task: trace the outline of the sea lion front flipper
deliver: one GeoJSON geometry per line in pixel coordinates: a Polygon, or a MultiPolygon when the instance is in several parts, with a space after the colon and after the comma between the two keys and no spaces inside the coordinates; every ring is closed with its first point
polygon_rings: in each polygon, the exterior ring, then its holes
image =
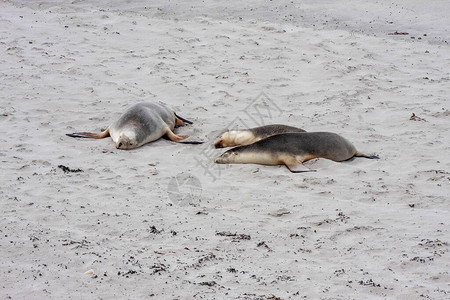
{"type": "Polygon", "coordinates": [[[166,134],[167,136],[171,141],[178,142],[187,138],[189,137],[187,136],[179,136],[175,134],[168,128],[167,129],[166,134]]]}
{"type": "Polygon", "coordinates": [[[178,115],[174,112],[176,124],[176,126],[181,126],[185,125],[185,123],[189,124],[193,124],[194,123],[178,115]]]}
{"type": "Polygon", "coordinates": [[[375,155],[367,155],[358,151],[357,151],[355,155],[353,156],[358,157],[362,157],[370,159],[379,159],[379,157],[375,155]]]}
{"type": "Polygon", "coordinates": [[[285,163],[286,167],[293,173],[311,172],[315,172],[317,170],[312,170],[306,167],[301,163],[297,162],[298,163],[285,163]]]}
{"type": "Polygon", "coordinates": [[[178,143],[187,144],[192,144],[196,145],[198,144],[202,144],[205,142],[201,141],[181,141],[178,143]]]}
{"type": "Polygon", "coordinates": [[[177,117],[175,117],[175,127],[177,127],[184,126],[185,124],[185,122],[184,122],[180,119],[177,117]]]}
{"type": "Polygon", "coordinates": [[[81,138],[90,138],[101,139],[110,136],[109,127],[107,129],[102,132],[98,134],[86,132],[82,132],[67,134],[66,135],[70,137],[81,138]]]}

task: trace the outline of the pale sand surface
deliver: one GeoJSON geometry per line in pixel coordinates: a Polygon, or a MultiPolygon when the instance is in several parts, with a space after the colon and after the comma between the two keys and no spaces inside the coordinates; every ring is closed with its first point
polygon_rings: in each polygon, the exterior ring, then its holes
{"type": "Polygon", "coordinates": [[[369,5],[362,1],[274,1],[184,2],[93,1],[1,1],[0,6],[0,105],[1,216],[0,221],[0,299],[277,299],[450,299],[449,213],[450,175],[449,147],[450,28],[448,1],[379,1],[369,5]],[[213,149],[212,142],[225,128],[250,127],[278,122],[312,131],[334,131],[351,140],[360,151],[381,156],[379,160],[356,159],[341,163],[320,159],[305,164],[318,172],[292,174],[283,166],[237,165],[217,166],[211,161],[225,150],[213,149]],[[68,138],[65,133],[87,130],[97,132],[109,125],[128,105],[141,101],[163,101],[195,124],[177,129],[177,133],[207,142],[202,145],[181,145],[163,139],[131,151],[116,150],[110,138],[101,140],[68,138]],[[64,172],[60,165],[83,172],[64,172]],[[410,35],[388,35],[404,31],[410,35]],[[413,112],[418,118],[409,120],[413,112]]]}

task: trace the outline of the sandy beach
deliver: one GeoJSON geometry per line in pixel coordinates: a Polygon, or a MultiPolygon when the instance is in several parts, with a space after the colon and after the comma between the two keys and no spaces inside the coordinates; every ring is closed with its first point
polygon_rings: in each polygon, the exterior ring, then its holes
{"type": "Polygon", "coordinates": [[[162,3],[142,1],[0,1],[0,134],[1,188],[0,299],[450,299],[450,197],[450,117],[449,98],[450,76],[450,3],[446,1],[379,1],[369,4],[364,1],[184,1],[162,3]],[[250,164],[218,165],[213,160],[226,150],[213,148],[213,143],[225,130],[249,128],[269,124],[284,124],[312,131],[332,131],[349,139],[361,152],[380,156],[379,161],[359,158],[341,163],[319,158],[304,164],[317,172],[293,174],[284,166],[267,166],[250,164]],[[194,124],[175,129],[175,133],[206,142],[200,145],[181,144],[161,139],[130,151],[118,150],[111,139],[73,139],[64,134],[79,131],[100,132],[117,119],[128,105],[144,101],[163,102],[194,124]]]}

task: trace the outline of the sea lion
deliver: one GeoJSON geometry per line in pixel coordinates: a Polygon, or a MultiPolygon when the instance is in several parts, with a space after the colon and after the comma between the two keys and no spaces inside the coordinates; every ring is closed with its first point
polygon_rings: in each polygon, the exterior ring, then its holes
{"type": "MultiPolygon", "coordinates": [[[[90,138],[100,139],[110,136],[115,143],[117,149],[127,150],[139,147],[145,144],[158,139],[165,135],[172,141],[178,142],[187,138],[187,136],[179,136],[173,133],[174,127],[186,124],[184,123],[192,124],[193,123],[178,116],[173,111],[162,104],[149,102],[142,102],[130,106],[121,116],[118,120],[114,122],[105,130],[99,134],[84,132],[66,134],[71,137],[90,138]]],[[[192,143],[201,143],[199,142],[189,142],[192,143]]]]}
{"type": "Polygon", "coordinates": [[[354,157],[363,157],[371,159],[378,159],[378,156],[368,156],[358,151],[348,140],[337,134],[329,132],[305,132],[303,133],[288,133],[271,136],[249,145],[236,147],[225,152],[220,156],[215,159],[216,163],[224,164],[235,163],[251,163],[267,165],[277,165],[284,164],[293,173],[313,171],[304,167],[302,163],[315,158],[324,158],[339,162],[348,160],[354,157]]]}
{"type": "Polygon", "coordinates": [[[306,132],[305,130],[295,127],[277,124],[272,125],[268,125],[249,129],[245,130],[234,130],[225,132],[214,144],[215,148],[222,148],[241,145],[248,145],[273,135],[292,132],[306,132]]]}

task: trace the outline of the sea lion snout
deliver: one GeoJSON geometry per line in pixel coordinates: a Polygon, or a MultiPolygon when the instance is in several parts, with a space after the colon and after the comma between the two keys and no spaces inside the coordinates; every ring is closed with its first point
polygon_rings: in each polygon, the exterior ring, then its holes
{"type": "Polygon", "coordinates": [[[232,150],[230,150],[225,152],[214,160],[215,163],[224,164],[230,163],[234,162],[236,158],[238,155],[238,153],[232,150]]]}
{"type": "Polygon", "coordinates": [[[214,148],[224,148],[223,144],[223,140],[221,139],[219,139],[219,140],[215,142],[214,146],[216,147],[214,148]]]}
{"type": "Polygon", "coordinates": [[[228,161],[225,156],[225,153],[220,156],[215,158],[214,162],[219,164],[223,164],[228,163],[228,161]]]}
{"type": "Polygon", "coordinates": [[[219,138],[214,144],[215,148],[224,148],[229,147],[232,143],[233,137],[229,134],[231,134],[228,130],[228,132],[223,133],[219,138]]]}
{"type": "Polygon", "coordinates": [[[136,141],[132,139],[127,136],[121,135],[118,140],[116,144],[116,148],[118,149],[125,150],[136,148],[138,145],[136,141]]]}

